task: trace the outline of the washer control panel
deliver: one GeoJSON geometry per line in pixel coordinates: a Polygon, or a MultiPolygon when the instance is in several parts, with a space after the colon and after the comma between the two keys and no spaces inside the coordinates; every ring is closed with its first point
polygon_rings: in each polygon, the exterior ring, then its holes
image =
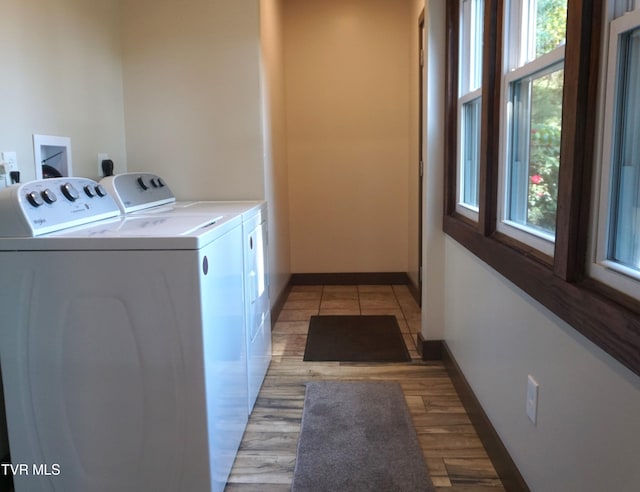
{"type": "Polygon", "coordinates": [[[170,188],[160,176],[152,173],[125,173],[103,178],[100,182],[115,199],[123,213],[128,213],[146,209],[160,205],[175,202],[175,197],[170,188]]]}
{"type": "Polygon", "coordinates": [[[31,237],[120,215],[121,211],[104,186],[90,179],[73,177],[38,180],[13,186],[0,190],[0,237],[31,237]]]}

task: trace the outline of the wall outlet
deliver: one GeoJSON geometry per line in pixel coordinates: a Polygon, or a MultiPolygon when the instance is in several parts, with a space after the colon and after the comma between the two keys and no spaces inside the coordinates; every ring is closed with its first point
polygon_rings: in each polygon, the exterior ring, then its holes
{"type": "Polygon", "coordinates": [[[17,164],[17,153],[13,151],[3,151],[1,155],[1,159],[3,163],[7,164],[6,168],[7,172],[14,171],[18,171],[17,164]]]}
{"type": "Polygon", "coordinates": [[[537,419],[538,393],[539,386],[535,379],[530,375],[528,375],[527,393],[526,400],[526,414],[535,426],[537,419]]]}
{"type": "Polygon", "coordinates": [[[10,176],[10,172],[14,171],[18,171],[17,160],[17,153],[14,151],[3,151],[0,156],[0,160],[4,165],[4,169],[5,185],[8,186],[12,184],[10,176]]]}

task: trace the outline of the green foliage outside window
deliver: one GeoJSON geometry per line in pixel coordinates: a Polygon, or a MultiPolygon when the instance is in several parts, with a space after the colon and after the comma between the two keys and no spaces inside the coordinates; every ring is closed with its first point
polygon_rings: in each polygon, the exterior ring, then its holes
{"type": "Polygon", "coordinates": [[[551,51],[565,42],[566,34],[567,0],[537,0],[536,29],[536,57],[540,56],[551,51]]]}
{"type": "MultiPolygon", "coordinates": [[[[530,143],[527,223],[551,233],[555,232],[557,201],[558,175],[560,160],[561,118],[563,79],[563,69],[533,81],[531,116],[531,128],[530,143]]],[[[564,43],[566,31],[567,0],[537,0],[537,16],[536,57],[548,52],[564,43]]]]}
{"type": "Polygon", "coordinates": [[[559,126],[548,124],[541,124],[532,129],[531,142],[529,187],[528,194],[528,223],[549,232],[555,232],[558,175],[561,132],[559,126]]]}

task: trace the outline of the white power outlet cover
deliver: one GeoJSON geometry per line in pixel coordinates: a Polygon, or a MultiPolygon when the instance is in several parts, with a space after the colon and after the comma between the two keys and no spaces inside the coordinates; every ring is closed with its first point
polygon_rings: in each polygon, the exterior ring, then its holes
{"type": "Polygon", "coordinates": [[[18,171],[17,160],[17,153],[14,151],[3,151],[0,156],[0,161],[3,165],[1,170],[2,176],[1,178],[4,186],[10,186],[11,184],[10,172],[14,171],[18,171]]]}
{"type": "Polygon", "coordinates": [[[11,171],[17,171],[17,153],[13,151],[3,151],[1,157],[2,162],[6,164],[6,169],[7,175],[11,171]]]}
{"type": "Polygon", "coordinates": [[[538,394],[539,386],[535,379],[530,375],[528,375],[527,393],[526,404],[526,413],[529,418],[534,425],[536,424],[537,418],[538,394]]]}

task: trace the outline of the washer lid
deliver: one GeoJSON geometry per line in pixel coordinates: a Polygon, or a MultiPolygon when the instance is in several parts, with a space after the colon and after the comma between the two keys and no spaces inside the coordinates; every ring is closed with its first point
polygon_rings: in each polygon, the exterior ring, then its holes
{"type": "Polygon", "coordinates": [[[241,224],[241,215],[213,216],[206,217],[200,216],[130,216],[108,219],[94,223],[48,234],[33,238],[0,240],[0,250],[31,251],[106,250],[196,250],[205,246],[241,224]]]}
{"type": "Polygon", "coordinates": [[[148,215],[167,214],[190,215],[232,215],[241,214],[244,220],[253,216],[259,213],[266,214],[266,202],[257,200],[245,201],[218,201],[201,200],[197,201],[177,201],[144,209],[134,212],[134,215],[148,215]]]}
{"type": "MultiPolygon", "coordinates": [[[[104,221],[81,228],[51,234],[50,237],[148,237],[161,238],[179,236],[198,236],[209,233],[211,229],[223,222],[223,216],[212,217],[196,216],[185,216],[181,217],[173,216],[127,216],[114,221],[104,221]]],[[[227,216],[225,222],[229,220],[227,216]]]]}

